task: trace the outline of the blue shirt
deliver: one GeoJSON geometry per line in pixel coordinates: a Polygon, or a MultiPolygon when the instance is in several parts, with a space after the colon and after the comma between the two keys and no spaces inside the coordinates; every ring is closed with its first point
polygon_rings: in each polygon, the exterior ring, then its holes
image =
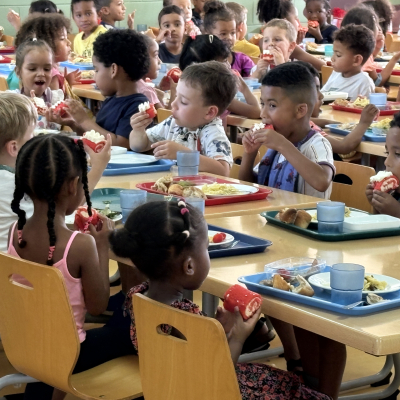
{"type": "Polygon", "coordinates": [[[115,135],[124,137],[128,139],[131,131],[130,119],[133,114],[138,113],[138,106],[143,103],[148,101],[147,97],[140,93],[136,93],[128,96],[118,97],[113,96],[106,99],[96,117],[96,123],[104,129],[115,134],[115,135]]]}
{"type": "MultiPolygon", "coordinates": [[[[327,25],[327,27],[323,30],[321,32],[323,39],[322,41],[316,41],[317,44],[332,44],[334,40],[333,39],[333,35],[336,30],[338,30],[338,28],[336,26],[332,25],[327,25]]],[[[307,32],[305,36],[307,38],[313,38],[315,37],[307,32]]]]}
{"type": "Polygon", "coordinates": [[[168,63],[179,64],[179,62],[181,54],[175,55],[169,52],[167,48],[166,47],[165,43],[161,43],[159,46],[159,57],[163,63],[168,63]]]}

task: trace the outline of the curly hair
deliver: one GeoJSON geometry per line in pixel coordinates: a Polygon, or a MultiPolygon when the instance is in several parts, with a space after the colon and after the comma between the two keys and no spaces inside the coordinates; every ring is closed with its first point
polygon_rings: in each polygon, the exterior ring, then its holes
{"type": "Polygon", "coordinates": [[[355,54],[355,55],[360,54],[363,58],[362,66],[366,62],[372,53],[375,47],[375,39],[373,34],[371,30],[362,25],[349,24],[334,33],[334,41],[339,41],[355,54]]]}
{"type": "Polygon", "coordinates": [[[137,81],[146,75],[150,67],[150,59],[147,46],[142,34],[132,30],[126,29],[112,29],[98,36],[93,45],[93,55],[107,68],[114,64],[123,68],[125,72],[132,81],[137,81]]]}
{"type": "Polygon", "coordinates": [[[329,0],[305,0],[306,5],[312,1],[318,1],[322,3],[324,8],[325,8],[326,11],[330,11],[331,10],[331,6],[329,0]]]}
{"type": "Polygon", "coordinates": [[[109,240],[113,252],[119,257],[130,258],[134,265],[145,275],[154,282],[168,279],[175,273],[177,265],[177,258],[185,251],[190,250],[194,251],[199,236],[205,228],[204,219],[200,212],[193,207],[182,202],[170,201],[158,201],[144,204],[134,210],[129,216],[125,224],[124,228],[116,230],[110,235],[109,240]],[[185,207],[189,212],[182,211],[185,207]]]}
{"type": "Polygon", "coordinates": [[[15,45],[17,47],[23,42],[29,39],[36,38],[47,42],[54,54],[56,51],[56,42],[59,38],[60,32],[64,27],[69,33],[71,26],[69,20],[60,14],[54,13],[48,14],[36,14],[29,17],[23,23],[16,36],[15,45]]]}
{"type": "Polygon", "coordinates": [[[384,35],[386,35],[392,18],[393,18],[394,12],[392,4],[387,0],[367,0],[362,3],[366,5],[372,7],[379,18],[379,23],[381,28],[384,35]]]}
{"type": "Polygon", "coordinates": [[[158,20],[159,26],[161,26],[161,19],[164,15],[175,14],[180,15],[182,18],[184,22],[185,18],[183,10],[179,7],[175,5],[166,5],[168,6],[164,6],[160,12],[159,11],[158,20]]]}
{"type": "Polygon", "coordinates": [[[289,63],[285,63],[277,66],[269,72],[263,77],[261,82],[263,86],[279,87],[284,91],[287,96],[291,99],[293,103],[298,104],[306,103],[308,106],[310,115],[314,107],[317,97],[314,77],[302,63],[294,62],[289,63]]]}
{"type": "Polygon", "coordinates": [[[294,6],[291,0],[259,0],[257,6],[257,13],[260,23],[267,23],[271,20],[276,18],[281,19],[286,19],[293,10],[294,6]]]}
{"type": "Polygon", "coordinates": [[[377,31],[378,18],[372,7],[363,4],[360,4],[348,10],[342,21],[341,28],[351,24],[359,25],[363,25],[374,33],[377,31]]]}
{"type": "Polygon", "coordinates": [[[22,249],[27,244],[23,237],[23,228],[26,222],[26,212],[20,208],[20,202],[25,194],[34,199],[48,202],[47,223],[49,238],[49,253],[47,265],[53,265],[53,255],[57,239],[54,226],[54,220],[57,200],[62,187],[66,181],[73,179],[78,175],[84,190],[89,215],[92,215],[87,175],[87,160],[82,140],[75,141],[63,135],[52,134],[35,137],[24,144],[17,156],[15,172],[15,189],[11,206],[12,211],[18,215],[18,231],[19,245],[22,249]]]}
{"type": "Polygon", "coordinates": [[[200,63],[208,61],[221,61],[227,59],[231,53],[228,47],[217,36],[211,35],[198,35],[193,39],[188,37],[183,47],[179,63],[179,68],[183,71],[190,65],[194,63],[200,63]]]}
{"type": "Polygon", "coordinates": [[[226,21],[224,22],[236,21],[235,14],[221,1],[216,0],[207,1],[204,5],[204,28],[205,32],[210,32],[215,27],[215,23],[219,21],[226,21]]]}

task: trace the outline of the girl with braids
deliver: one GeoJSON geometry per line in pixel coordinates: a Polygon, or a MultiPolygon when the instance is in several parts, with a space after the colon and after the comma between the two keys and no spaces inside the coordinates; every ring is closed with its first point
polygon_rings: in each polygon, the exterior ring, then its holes
{"type": "MultiPolygon", "coordinates": [[[[12,209],[18,216],[18,221],[10,227],[8,254],[41,264],[46,264],[59,269],[64,278],[74,316],[81,345],[80,354],[73,373],[78,373],[115,358],[135,352],[129,338],[129,319],[115,316],[105,327],[85,331],[83,327],[86,311],[96,316],[106,309],[109,297],[108,256],[108,236],[114,225],[108,218],[99,215],[103,227],[98,231],[90,224],[90,234],[83,234],[69,230],[65,224],[65,217],[73,212],[85,198],[88,205],[88,212],[91,216],[91,204],[88,183],[86,154],[82,140],[75,140],[62,135],[44,135],[33,138],[24,145],[18,155],[15,171],[15,192],[11,205],[12,209]],[[32,199],[34,206],[33,215],[27,220],[25,213],[20,207],[20,203],[25,194],[32,199]]],[[[42,383],[35,383],[27,386],[24,399],[51,399],[54,389],[42,383]]]]}
{"type": "MultiPolygon", "coordinates": [[[[265,24],[275,18],[288,20],[297,30],[300,28],[297,16],[297,11],[291,0],[259,0],[257,6],[257,12],[260,22],[265,24]]],[[[298,60],[307,62],[314,66],[320,72],[322,65],[326,65],[324,61],[318,59],[310,54],[307,53],[297,45],[291,55],[291,60],[298,60]]],[[[298,31],[297,44],[301,43],[304,37],[301,35],[301,31],[298,31]]]]}
{"type": "MultiPolygon", "coordinates": [[[[119,257],[128,257],[142,273],[148,277],[148,281],[131,289],[128,294],[125,306],[131,317],[131,339],[136,351],[138,348],[134,312],[132,308],[132,296],[136,293],[141,293],[152,299],[179,309],[204,316],[198,306],[183,297],[183,290],[195,290],[199,288],[207,276],[210,266],[208,251],[208,228],[203,216],[194,208],[182,201],[172,202],[154,202],[145,204],[135,209],[128,218],[124,228],[114,231],[109,238],[113,250],[119,257]]],[[[233,361],[235,365],[240,392],[243,399],[277,400],[282,399],[315,399],[326,400],[330,398],[305,386],[297,375],[262,364],[253,364],[237,363],[244,342],[256,326],[261,310],[248,320],[244,322],[238,309],[231,313],[219,307],[216,316],[226,331],[233,361]]],[[[179,337],[179,333],[167,326],[163,332],[179,337]]]]}

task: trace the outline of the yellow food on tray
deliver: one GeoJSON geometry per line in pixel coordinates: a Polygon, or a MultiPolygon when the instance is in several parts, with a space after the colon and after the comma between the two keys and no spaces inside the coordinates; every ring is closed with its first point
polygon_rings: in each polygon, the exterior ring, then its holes
{"type": "Polygon", "coordinates": [[[78,56],[73,59],[72,60],[73,63],[92,63],[92,58],[90,57],[84,57],[78,56]]]}
{"type": "Polygon", "coordinates": [[[392,118],[386,118],[382,120],[377,122],[373,122],[371,125],[372,128],[389,129],[390,129],[390,123],[392,120],[392,118]]]}
{"type": "Polygon", "coordinates": [[[86,71],[81,71],[81,79],[93,79],[94,77],[94,70],[90,70],[86,71]]]}
{"type": "Polygon", "coordinates": [[[201,187],[201,189],[205,195],[231,195],[247,193],[245,192],[237,189],[233,186],[232,185],[223,183],[221,184],[215,182],[212,184],[206,184],[201,187]]]}
{"type": "Polygon", "coordinates": [[[359,107],[363,108],[367,106],[369,103],[369,99],[361,97],[357,97],[357,99],[351,104],[355,107],[359,107]]]}
{"type": "Polygon", "coordinates": [[[385,281],[379,281],[371,275],[366,275],[364,278],[364,285],[363,290],[366,291],[384,290],[387,286],[387,282],[385,281]]]}

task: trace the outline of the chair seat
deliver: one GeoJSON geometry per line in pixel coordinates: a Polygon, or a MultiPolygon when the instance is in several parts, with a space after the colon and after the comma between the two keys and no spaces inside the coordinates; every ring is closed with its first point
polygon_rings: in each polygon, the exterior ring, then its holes
{"type": "Polygon", "coordinates": [[[71,385],[79,392],[79,397],[87,399],[100,399],[104,400],[111,399],[116,400],[135,399],[143,395],[139,367],[139,360],[137,355],[130,355],[115,359],[83,372],[71,376],[70,381],[71,385]]]}

